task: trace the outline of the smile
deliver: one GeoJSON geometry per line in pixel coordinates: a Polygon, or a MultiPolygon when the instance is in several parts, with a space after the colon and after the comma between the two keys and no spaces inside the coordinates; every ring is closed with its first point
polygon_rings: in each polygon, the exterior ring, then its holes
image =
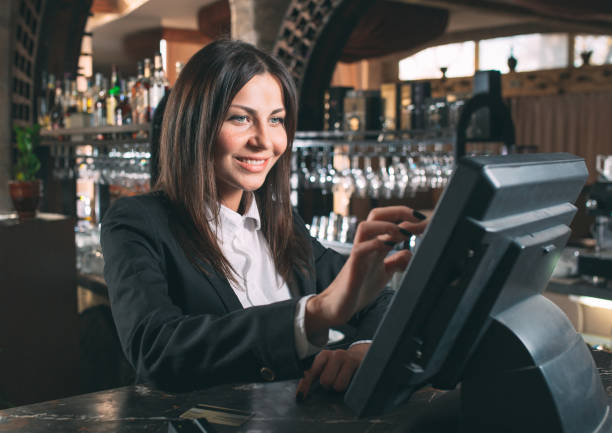
{"type": "Polygon", "coordinates": [[[269,159],[253,159],[236,157],[235,159],[240,166],[245,169],[252,172],[258,172],[263,170],[266,166],[269,159]]]}

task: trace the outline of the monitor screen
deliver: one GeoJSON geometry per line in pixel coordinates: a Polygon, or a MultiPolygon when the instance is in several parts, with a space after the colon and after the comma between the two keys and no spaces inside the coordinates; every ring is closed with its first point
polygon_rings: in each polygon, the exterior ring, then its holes
{"type": "Polygon", "coordinates": [[[574,204],[588,176],[584,160],[573,155],[557,153],[462,158],[436,207],[433,217],[394,297],[376,332],[371,346],[345,395],[345,403],[359,416],[376,415],[396,409],[421,387],[428,385],[441,389],[454,389],[460,383],[462,417],[473,422],[471,431],[485,431],[501,423],[511,431],[533,431],[532,417],[539,417],[546,431],[593,431],[608,415],[608,402],[588,348],[561,310],[541,295],[570,234],[569,226],[576,210],[574,204]]]}

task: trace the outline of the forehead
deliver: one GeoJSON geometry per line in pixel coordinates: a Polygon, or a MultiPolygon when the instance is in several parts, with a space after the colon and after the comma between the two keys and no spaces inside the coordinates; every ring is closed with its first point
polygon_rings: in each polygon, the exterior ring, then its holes
{"type": "Polygon", "coordinates": [[[265,106],[270,105],[274,105],[274,109],[281,108],[284,106],[283,99],[283,91],[279,80],[274,76],[268,73],[264,73],[253,76],[237,93],[232,102],[234,104],[243,104],[265,106]]]}

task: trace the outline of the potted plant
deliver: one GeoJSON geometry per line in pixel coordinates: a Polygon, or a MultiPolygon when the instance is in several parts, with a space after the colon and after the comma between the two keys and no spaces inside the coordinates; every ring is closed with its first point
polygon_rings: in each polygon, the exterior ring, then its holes
{"type": "Polygon", "coordinates": [[[17,151],[16,163],[14,169],[14,180],[9,181],[9,186],[10,194],[14,207],[17,212],[19,219],[23,220],[35,217],[41,194],[41,181],[35,177],[41,166],[40,161],[34,152],[38,142],[40,125],[35,124],[32,126],[14,126],[14,130],[16,135],[17,151]]]}

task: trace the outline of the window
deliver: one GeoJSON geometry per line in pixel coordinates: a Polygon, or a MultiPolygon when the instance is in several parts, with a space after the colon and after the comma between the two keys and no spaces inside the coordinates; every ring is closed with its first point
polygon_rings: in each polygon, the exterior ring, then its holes
{"type": "MultiPolygon", "coordinates": [[[[512,54],[517,61],[516,70],[518,72],[568,67],[571,60],[576,68],[584,64],[583,54],[590,51],[589,63],[593,65],[612,64],[612,36],[604,35],[576,35],[574,41],[574,59],[568,59],[570,38],[567,33],[535,33],[482,40],[478,41],[479,54],[478,70],[498,70],[502,73],[509,73],[508,59],[512,54]]],[[[399,62],[399,80],[434,79],[442,77],[441,68],[447,68],[446,77],[472,76],[474,72],[475,41],[468,41],[461,43],[454,43],[425,49],[399,62]]]]}
{"type": "Polygon", "coordinates": [[[568,34],[532,34],[482,40],[479,43],[479,69],[484,70],[496,69],[504,73],[510,72],[506,61],[512,52],[517,61],[516,72],[544,69],[562,68],[568,66],[568,34]]]}
{"type": "Polygon", "coordinates": [[[573,60],[574,66],[578,67],[583,64],[581,53],[588,51],[592,51],[590,58],[590,65],[599,65],[608,63],[612,63],[612,36],[582,35],[576,35],[575,40],[575,46],[574,50],[575,54],[573,60]]]}
{"type": "Polygon", "coordinates": [[[440,78],[442,75],[441,68],[447,68],[446,77],[451,77],[470,76],[474,74],[474,63],[475,44],[472,40],[467,42],[449,44],[425,49],[411,56],[404,59],[399,62],[399,80],[414,80],[432,78],[440,78]]]}

